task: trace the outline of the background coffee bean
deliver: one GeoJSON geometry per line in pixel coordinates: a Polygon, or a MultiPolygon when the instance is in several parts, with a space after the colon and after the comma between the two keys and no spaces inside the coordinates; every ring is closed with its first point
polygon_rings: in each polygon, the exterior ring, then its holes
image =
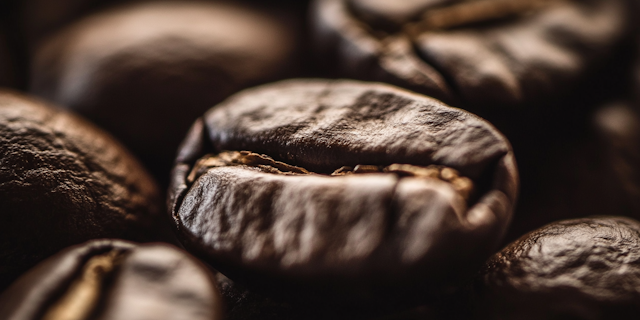
{"type": "MultiPolygon", "coordinates": [[[[320,57],[303,67],[322,75],[379,79],[447,100],[453,106],[467,108],[487,119],[508,137],[519,162],[522,195],[513,216],[513,224],[503,241],[510,241],[533,229],[561,218],[583,217],[592,214],[639,216],[637,194],[637,102],[626,103],[635,91],[628,92],[633,40],[629,35],[638,30],[626,24],[638,9],[637,0],[557,1],[559,4],[528,10],[525,14],[504,11],[505,7],[498,7],[506,16],[487,16],[484,8],[468,11],[476,5],[522,4],[555,1],[521,0],[458,1],[448,0],[384,1],[384,0],[317,1],[312,14],[319,39],[325,42],[309,52],[297,49],[288,58],[287,67],[315,53],[320,57]],[[464,19],[434,19],[458,11],[464,19]],[[327,12],[316,10],[320,3],[332,3],[327,12]],[[626,8],[614,14],[605,8],[626,8]]],[[[231,205],[217,222],[198,220],[194,224],[216,226],[229,238],[248,230],[243,239],[228,242],[245,246],[224,262],[241,257],[253,263],[274,254],[270,239],[278,239],[295,253],[287,253],[288,260],[310,247],[317,252],[343,240],[339,234],[344,228],[334,227],[338,236],[324,235],[320,242],[306,240],[324,232],[318,215],[302,215],[300,208],[314,207],[316,211],[355,212],[349,205],[360,206],[352,195],[373,200],[367,202],[370,212],[383,212],[397,199],[383,194],[385,183],[435,177],[431,184],[443,203],[456,203],[460,209],[478,204],[483,194],[492,188],[495,162],[474,163],[470,167],[388,162],[387,154],[403,154],[403,148],[375,148],[365,150],[357,148],[381,136],[376,125],[362,131],[357,143],[341,143],[355,138],[346,134],[330,151],[308,146],[314,144],[327,147],[327,141],[343,132],[324,128],[308,133],[308,125],[319,117],[315,114],[297,123],[299,112],[284,111],[272,117],[261,109],[238,123],[251,123],[249,130],[235,131],[236,124],[227,125],[223,120],[212,125],[199,121],[181,150],[171,204],[184,213],[190,200],[207,204],[193,186],[222,186],[236,190],[224,200],[231,205]],[[268,207],[263,200],[272,196],[291,214],[268,216],[286,220],[280,224],[299,228],[291,233],[270,228],[274,223],[261,217],[254,221],[246,217],[254,212],[237,208],[268,207]],[[260,116],[282,121],[265,140],[253,139],[265,131],[260,116]],[[392,179],[378,179],[362,188],[352,181],[369,181],[371,175],[392,175],[392,179]],[[284,181],[295,181],[290,196],[271,191],[284,189],[284,181]],[[237,221],[253,221],[248,227],[237,232],[237,221]],[[342,181],[323,184],[318,176],[342,181]],[[358,156],[345,156],[343,152],[355,150],[358,156]],[[235,148],[240,140],[247,148],[235,148]]],[[[112,16],[115,5],[135,0],[0,0],[0,85],[27,89],[28,69],[33,69],[34,81],[48,82],[59,94],[92,106],[107,100],[106,112],[91,112],[113,122],[110,129],[132,146],[161,180],[166,180],[178,141],[184,133],[168,133],[185,110],[174,111],[192,104],[207,105],[188,116],[194,118],[223,97],[206,101],[214,89],[228,89],[232,81],[223,72],[245,74],[224,55],[218,69],[192,53],[200,51],[204,37],[188,36],[194,30],[160,35],[167,46],[134,44],[122,50],[137,33],[121,31],[102,20],[108,44],[90,46],[89,54],[81,55],[72,52],[90,37],[101,34],[95,31],[98,17],[112,16]],[[48,54],[46,79],[35,77],[32,55],[43,56],[44,49],[54,47],[58,54],[48,54]],[[140,118],[130,121],[134,129],[122,130],[128,112],[150,102],[153,111],[139,111],[140,118]],[[110,61],[93,59],[101,54],[117,56],[110,61]],[[144,125],[168,115],[161,125],[144,125]],[[167,131],[160,142],[148,142],[167,131]],[[153,151],[174,144],[163,153],[153,151]],[[193,85],[199,81],[213,84],[193,85]]],[[[367,299],[376,295],[359,284],[325,281],[313,274],[294,275],[307,282],[292,290],[298,301],[282,298],[291,290],[291,276],[274,277],[275,272],[246,271],[219,264],[228,276],[226,298],[230,319],[262,318],[347,319],[467,318],[468,301],[458,292],[446,299],[439,295],[451,292],[453,285],[433,291],[429,299],[415,295],[410,299],[367,299]],[[325,299],[310,299],[311,294],[298,289],[323,284],[326,293],[340,287],[342,306],[325,299]],[[407,312],[408,305],[423,305],[407,312]],[[361,297],[358,308],[351,300],[361,297]]],[[[244,4],[287,29],[287,34],[303,33],[302,16],[292,17],[279,11],[305,12],[307,0],[225,1],[224,8],[244,4]]],[[[43,249],[38,243],[69,229],[91,232],[72,219],[64,222],[41,222],[52,227],[15,232],[18,240],[29,232],[29,248],[43,249]]],[[[377,118],[364,109],[382,105],[402,105],[407,101],[391,95],[363,94],[355,114],[367,114],[365,121],[377,118]]],[[[47,181],[31,197],[53,199],[46,190],[67,190],[62,186],[47,181]]],[[[217,231],[192,234],[181,229],[184,243],[203,242],[197,238],[214,237],[217,231]]],[[[384,287],[374,280],[380,294],[412,290],[399,283],[384,287]]],[[[392,238],[392,231],[348,233],[357,239],[374,239],[378,234],[392,238]]],[[[236,37],[248,23],[218,27],[230,38],[236,37]]],[[[381,214],[385,219],[365,221],[362,225],[400,221],[402,214],[381,214]]],[[[284,99],[277,94],[263,96],[261,103],[268,106],[284,99]]],[[[89,198],[95,178],[89,178],[80,200],[89,198]]],[[[274,51],[265,49],[246,55],[252,61],[274,51]]],[[[169,19],[155,25],[154,32],[170,29],[169,19]]],[[[457,263],[474,272],[461,251],[457,263]]],[[[325,109],[326,100],[318,99],[318,115],[334,108],[325,109]]],[[[118,224],[92,220],[97,229],[118,224]]],[[[57,169],[37,173],[54,178],[60,172],[57,169]]],[[[112,227],[106,236],[120,236],[124,231],[112,227]]],[[[449,157],[463,162],[469,158],[464,152],[449,157]]],[[[245,86],[292,75],[283,73],[245,86]]],[[[155,238],[148,229],[133,237],[155,238]]],[[[456,254],[453,249],[443,254],[443,261],[456,254]]],[[[351,128],[351,123],[340,123],[338,129],[351,128]]],[[[74,198],[55,203],[81,203],[74,198]]],[[[22,216],[14,215],[7,219],[12,223],[22,216]]],[[[86,215],[74,214],[81,223],[86,215]]],[[[180,25],[192,26],[195,18],[180,25]]],[[[184,132],[191,119],[183,121],[184,132]]],[[[422,273],[437,274],[431,268],[422,273]]],[[[272,36],[281,37],[283,32],[274,32],[272,36]]],[[[142,2],[168,2],[168,1],[142,1],[142,2]]]]}
{"type": "Polygon", "coordinates": [[[195,319],[209,320],[222,319],[222,303],[213,276],[206,267],[183,251],[166,244],[154,244],[140,245],[119,240],[95,240],[65,250],[43,262],[16,281],[0,298],[0,318],[21,320],[104,319],[195,319]]]}
{"type": "Polygon", "coordinates": [[[640,223],[629,218],[613,217],[599,217],[563,221],[549,224],[522,237],[492,257],[486,264],[476,283],[477,306],[482,317],[489,319],[619,319],[633,318],[640,309],[640,296],[637,289],[640,270],[640,223]]]}
{"type": "Polygon", "coordinates": [[[170,201],[178,233],[184,245],[235,281],[278,288],[300,296],[304,290],[329,293],[336,299],[353,300],[405,296],[417,290],[416,299],[426,291],[437,292],[455,284],[491,253],[505,232],[518,188],[517,172],[509,144],[491,125],[464,111],[448,107],[438,101],[386,85],[351,81],[291,80],[247,90],[213,108],[193,126],[181,149],[173,174],[170,201]],[[439,178],[413,176],[383,171],[393,163],[424,167],[434,163],[451,169],[439,178]],[[454,188],[452,168],[474,183],[476,192],[468,201],[454,188]],[[381,166],[379,173],[358,173],[359,164],[381,166]],[[331,172],[345,166],[357,168],[349,175],[330,176],[331,172]],[[222,150],[250,150],[267,155],[261,156],[248,152],[226,153],[222,150]]]}
{"type": "Polygon", "coordinates": [[[140,165],[124,148],[107,134],[76,116],[54,108],[40,101],[14,93],[5,91],[0,93],[0,287],[4,287],[18,275],[48,256],[70,245],[101,237],[116,237],[143,241],[154,240],[171,240],[157,186],[140,165]]]}
{"type": "MultiPolygon", "coordinates": [[[[403,4],[381,1],[359,0],[317,0],[312,7],[318,49],[322,59],[329,59],[328,64],[337,68],[337,75],[369,80],[384,81],[427,94],[456,106],[479,111],[500,106],[535,106],[561,94],[565,94],[611,58],[617,46],[632,33],[630,1],[582,1],[578,2],[550,1],[545,5],[515,14],[483,16],[484,10],[472,1],[409,1],[403,4]],[[454,22],[458,17],[467,17],[470,23],[454,22]],[[439,21],[445,24],[427,25],[439,21]]],[[[481,5],[490,6],[491,13],[506,12],[504,7],[527,1],[486,1],[481,5]]]]}
{"type": "Polygon", "coordinates": [[[297,67],[295,29],[286,24],[286,20],[236,3],[210,2],[153,2],[122,7],[92,15],[72,25],[48,39],[35,55],[32,68],[31,90],[36,94],[78,112],[112,133],[129,147],[147,166],[161,183],[165,184],[179,143],[192,122],[206,110],[231,94],[243,88],[287,76],[295,72],[297,67]]]}

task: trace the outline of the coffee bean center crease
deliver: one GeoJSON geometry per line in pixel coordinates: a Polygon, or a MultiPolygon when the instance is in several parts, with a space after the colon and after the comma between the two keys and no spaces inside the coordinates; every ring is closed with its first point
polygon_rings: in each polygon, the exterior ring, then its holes
{"type": "Polygon", "coordinates": [[[530,13],[565,0],[475,0],[473,1],[467,1],[444,7],[431,9],[423,13],[420,21],[408,24],[404,29],[405,33],[413,37],[427,31],[449,29],[466,25],[504,19],[530,13]]]}
{"type": "Polygon", "coordinates": [[[53,304],[47,311],[42,320],[84,320],[89,319],[97,305],[101,294],[105,289],[106,279],[110,273],[114,272],[117,266],[122,260],[124,253],[118,250],[114,250],[104,254],[93,257],[87,261],[81,272],[80,277],[74,281],[60,299],[53,304]]]}
{"type": "MultiPolygon", "coordinates": [[[[466,201],[470,198],[474,190],[474,184],[471,179],[463,176],[455,169],[439,165],[430,165],[426,167],[407,164],[392,164],[387,166],[359,164],[354,167],[344,166],[334,171],[330,176],[341,176],[355,174],[378,173],[384,173],[395,174],[401,177],[414,177],[426,179],[437,179],[449,183],[466,201]]],[[[209,169],[211,168],[231,166],[245,166],[257,168],[266,173],[289,175],[307,175],[318,174],[309,171],[303,168],[287,164],[283,162],[277,161],[267,155],[254,153],[250,151],[224,151],[218,154],[208,154],[197,161],[187,178],[188,183],[192,183],[209,169]]]]}

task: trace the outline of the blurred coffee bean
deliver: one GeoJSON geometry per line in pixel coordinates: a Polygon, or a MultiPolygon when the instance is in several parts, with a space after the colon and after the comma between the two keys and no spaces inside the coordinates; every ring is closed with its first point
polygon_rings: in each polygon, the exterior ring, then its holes
{"type": "Polygon", "coordinates": [[[613,217],[597,217],[555,222],[525,235],[495,255],[487,262],[476,283],[476,302],[481,319],[589,319],[634,319],[640,311],[640,232],[640,223],[629,218],[613,217]]]}
{"type": "Polygon", "coordinates": [[[143,241],[168,239],[170,235],[158,187],[138,162],[117,142],[106,133],[76,116],[20,94],[4,91],[0,95],[0,289],[5,286],[23,272],[41,260],[68,246],[96,238],[113,237],[143,241]]]}
{"type": "Polygon", "coordinates": [[[163,184],[167,179],[179,142],[197,116],[232,93],[249,86],[288,76],[297,68],[296,55],[295,31],[274,17],[235,3],[197,2],[157,2],[122,7],[87,17],[53,36],[37,52],[33,63],[31,88],[34,93],[76,111],[111,132],[132,149],[163,184]]]}
{"type": "Polygon", "coordinates": [[[0,298],[0,318],[18,320],[116,319],[120,320],[135,319],[177,320],[181,319],[204,320],[222,320],[223,307],[213,276],[204,265],[183,251],[166,244],[154,244],[140,245],[118,240],[95,240],[65,250],[41,263],[19,279],[0,298]]]}
{"type": "Polygon", "coordinates": [[[316,0],[312,8],[318,50],[339,75],[369,80],[385,81],[438,98],[453,105],[478,112],[496,108],[508,110],[513,107],[534,106],[565,94],[605,63],[611,60],[617,46],[630,35],[632,11],[628,0],[555,1],[551,0],[494,0],[472,1],[432,0],[398,1],[362,0],[316,0]]]}
{"type": "Polygon", "coordinates": [[[385,307],[401,298],[406,304],[410,300],[447,291],[468,275],[493,251],[507,229],[518,188],[518,177],[512,152],[506,139],[487,122],[463,110],[451,108],[436,100],[387,85],[352,81],[289,80],[244,91],[213,108],[194,124],[180,151],[172,176],[169,201],[179,237],[187,249],[197,254],[231,279],[256,287],[275,288],[285,295],[307,297],[307,293],[330,295],[332,299],[347,301],[384,301],[377,306],[385,307]]]}

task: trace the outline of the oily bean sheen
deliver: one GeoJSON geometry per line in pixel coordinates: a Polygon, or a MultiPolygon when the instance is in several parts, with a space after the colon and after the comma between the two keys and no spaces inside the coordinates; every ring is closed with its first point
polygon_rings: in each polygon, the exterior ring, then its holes
{"type": "Polygon", "coordinates": [[[434,290],[451,284],[487,257],[502,237],[510,219],[518,187],[518,176],[510,146],[504,137],[485,121],[462,110],[449,107],[436,100],[387,85],[352,81],[290,80],[243,91],[213,108],[194,124],[180,151],[172,176],[169,204],[179,235],[187,248],[196,252],[232,279],[255,283],[278,283],[279,287],[291,286],[321,291],[326,289],[336,295],[355,293],[350,297],[388,295],[416,290],[434,290]]]}
{"type": "Polygon", "coordinates": [[[361,79],[385,81],[469,108],[480,108],[532,104],[566,92],[586,75],[611,56],[615,48],[629,33],[630,10],[628,0],[596,0],[574,1],[552,0],[483,0],[477,1],[435,0],[388,1],[380,0],[315,0],[313,8],[318,51],[323,49],[325,57],[332,56],[340,74],[361,79]]]}
{"type": "Polygon", "coordinates": [[[89,319],[104,320],[138,320],[146,319],[169,320],[187,319],[196,320],[222,320],[222,307],[220,297],[212,274],[203,264],[183,251],[166,244],[151,244],[141,245],[119,240],[95,240],[65,250],[41,263],[17,280],[0,298],[0,318],[14,320],[85,320],[89,319]]]}
{"type": "Polygon", "coordinates": [[[483,319],[635,319],[640,311],[640,225],[635,219],[618,217],[595,217],[555,222],[525,235],[492,257],[486,264],[477,282],[477,304],[483,319]]]}
{"type": "Polygon", "coordinates": [[[157,186],[140,165],[122,146],[105,133],[76,116],[19,94],[3,91],[0,95],[0,287],[4,287],[9,281],[41,260],[68,246],[95,238],[114,237],[145,241],[162,239],[170,232],[164,216],[157,186]]]}
{"type": "Polygon", "coordinates": [[[245,7],[238,3],[180,1],[168,2],[164,1],[122,6],[88,16],[48,38],[34,55],[30,91],[79,113],[112,133],[132,150],[161,182],[165,182],[172,166],[179,143],[193,121],[209,108],[235,92],[248,87],[286,77],[292,71],[294,63],[294,31],[281,21],[264,12],[245,7]]]}

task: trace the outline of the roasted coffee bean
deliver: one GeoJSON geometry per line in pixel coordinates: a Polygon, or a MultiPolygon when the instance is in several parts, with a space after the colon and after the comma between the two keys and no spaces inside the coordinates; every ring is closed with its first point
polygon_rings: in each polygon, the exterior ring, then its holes
{"type": "Polygon", "coordinates": [[[629,218],[613,217],[598,217],[563,221],[549,224],[522,237],[492,257],[486,264],[477,281],[477,304],[483,319],[633,319],[640,311],[640,295],[638,291],[640,284],[640,223],[629,218]]]}
{"type": "Polygon", "coordinates": [[[427,94],[447,102],[470,109],[494,108],[498,106],[532,106],[569,91],[604,62],[611,58],[615,47],[631,34],[629,0],[597,0],[575,1],[549,0],[491,0],[469,1],[443,0],[391,1],[369,0],[316,0],[312,8],[318,49],[339,69],[338,74],[368,80],[384,81],[427,94]]]}
{"type": "Polygon", "coordinates": [[[304,297],[305,290],[329,294],[338,299],[353,300],[403,296],[411,293],[436,293],[452,286],[471,272],[490,254],[502,237],[510,219],[518,187],[518,178],[513,155],[506,139],[487,122],[462,110],[451,108],[436,100],[386,85],[352,81],[290,80],[247,90],[214,107],[193,126],[180,151],[172,176],[169,202],[179,236],[188,250],[196,253],[233,280],[256,286],[295,288],[292,294],[304,297]]]}
{"type": "Polygon", "coordinates": [[[157,186],[140,165],[124,148],[107,134],[76,116],[19,94],[3,91],[0,95],[0,288],[4,287],[17,276],[43,259],[68,246],[96,238],[113,237],[144,241],[165,239],[170,232],[166,218],[162,213],[162,203],[157,186]]]}
{"type": "Polygon", "coordinates": [[[133,151],[163,184],[167,179],[179,144],[192,122],[205,111],[231,94],[246,87],[286,77],[296,70],[294,30],[280,20],[265,13],[234,3],[181,2],[148,3],[121,7],[89,16],[49,38],[36,53],[33,63],[31,90],[36,94],[76,111],[112,133],[133,151]]]}
{"type": "Polygon", "coordinates": [[[24,275],[0,296],[0,319],[24,320],[143,319],[171,320],[176,319],[211,320],[222,319],[222,304],[213,274],[200,262],[181,250],[166,244],[152,244],[140,245],[119,240],[95,240],[65,250],[41,263],[24,275]]]}

